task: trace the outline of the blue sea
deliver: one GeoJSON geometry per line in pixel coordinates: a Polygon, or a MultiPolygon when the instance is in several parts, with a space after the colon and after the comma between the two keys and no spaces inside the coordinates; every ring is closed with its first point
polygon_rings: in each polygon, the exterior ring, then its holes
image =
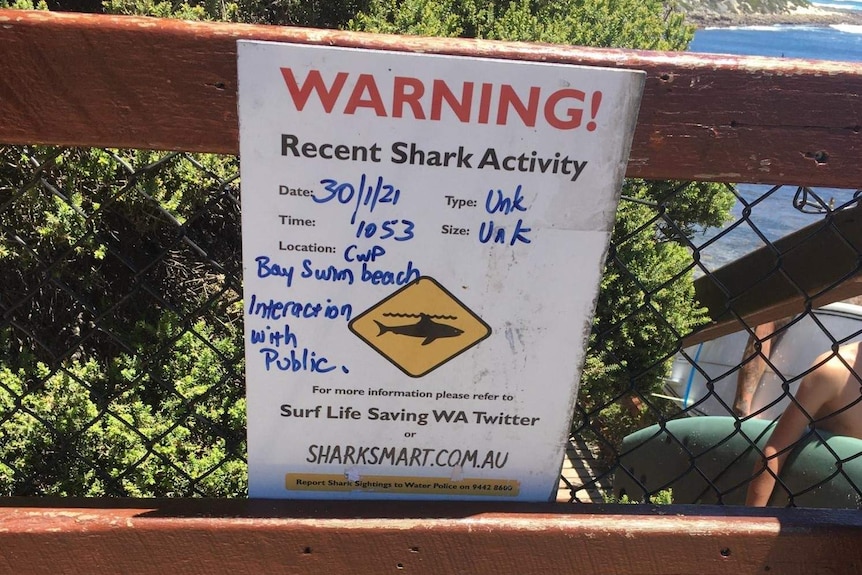
{"type": "MultiPolygon", "coordinates": [[[[689,50],[696,52],[862,62],[862,26],[846,24],[827,26],[757,26],[701,29],[696,32],[689,50]]],[[[735,219],[724,228],[735,226],[732,231],[710,244],[702,252],[702,260],[708,269],[714,270],[745,254],[765,245],[758,232],[771,242],[823,218],[822,211],[811,206],[805,210],[813,213],[805,213],[794,207],[794,198],[799,190],[794,186],[784,186],[776,190],[769,186],[741,185],[737,188],[743,200],[737,202],[733,212],[735,219]],[[740,218],[746,202],[753,203],[748,222],[734,223],[740,218]]],[[[841,190],[816,188],[812,189],[822,203],[838,206],[848,203],[853,199],[854,190],[841,190]]],[[[862,9],[862,0],[833,0],[814,4],[822,8],[862,9]]],[[[695,243],[702,245],[715,236],[718,230],[709,230],[703,235],[695,238],[695,243]]],[[[796,198],[817,204],[818,199],[809,196],[796,198]]]]}

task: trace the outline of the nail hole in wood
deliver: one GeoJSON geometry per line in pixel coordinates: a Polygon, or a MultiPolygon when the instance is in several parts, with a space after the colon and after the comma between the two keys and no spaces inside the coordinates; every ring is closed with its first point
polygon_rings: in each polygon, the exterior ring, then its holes
{"type": "Polygon", "coordinates": [[[720,553],[722,557],[729,557],[731,554],[731,550],[728,548],[724,548],[720,550],[720,553]]]}
{"type": "Polygon", "coordinates": [[[410,548],[410,552],[415,553],[419,553],[419,547],[415,547],[415,546],[410,548]]]}
{"type": "Polygon", "coordinates": [[[312,548],[310,547],[305,547],[303,550],[303,554],[311,554],[312,552],[312,548]]]}
{"type": "Polygon", "coordinates": [[[818,165],[822,165],[827,163],[829,159],[828,152],[821,150],[814,152],[806,152],[805,157],[809,159],[813,159],[818,165]]]}
{"type": "Polygon", "coordinates": [[[404,567],[402,563],[398,563],[397,562],[396,567],[398,570],[403,570],[404,567]]]}

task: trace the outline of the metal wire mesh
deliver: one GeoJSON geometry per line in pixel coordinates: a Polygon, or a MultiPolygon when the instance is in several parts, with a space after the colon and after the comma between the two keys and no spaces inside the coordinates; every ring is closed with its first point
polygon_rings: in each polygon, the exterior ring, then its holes
{"type": "MultiPolygon", "coordinates": [[[[241,496],[246,494],[245,422],[238,163],[234,157],[157,152],[0,146],[0,495],[241,496]]],[[[850,356],[836,354],[842,345],[862,339],[862,308],[816,309],[821,297],[852,284],[859,272],[860,242],[840,218],[855,211],[858,192],[804,188],[628,183],[609,256],[578,406],[560,485],[560,500],[579,502],[622,497],[637,501],[740,503],[771,433],[770,423],[789,405],[802,405],[794,396],[801,380],[831,358],[855,374],[850,356]],[[689,347],[682,339],[708,319],[703,311],[671,311],[673,298],[692,296],[692,276],[720,291],[726,307],[711,310],[715,321],[740,320],[737,333],[689,347]],[[802,301],[804,310],[770,333],[748,320],[746,297],[777,277],[802,301]],[[812,288],[793,268],[794,254],[826,230],[834,236],[832,246],[852,254],[845,270],[812,288]],[[735,218],[721,227],[700,229],[686,209],[688,195],[732,194],[735,218]],[[759,250],[776,262],[750,287],[741,290],[720,271],[726,264],[759,250]],[[761,362],[765,367],[749,410],[741,413],[734,397],[739,373],[761,362]],[[788,246],[785,238],[802,228],[805,237],[788,246]],[[653,257],[673,262],[661,270],[653,257]]],[[[802,437],[788,460],[800,469],[820,466],[803,481],[780,475],[776,504],[857,505],[862,484],[862,440],[832,436],[827,415],[809,413],[813,431],[802,437]]],[[[855,402],[845,402],[831,422],[853,414],[855,402]]]]}
{"type": "Polygon", "coordinates": [[[235,160],[179,154],[93,150],[6,148],[0,149],[0,225],[4,239],[0,251],[0,310],[0,432],[3,438],[0,459],[0,490],[6,494],[111,495],[238,495],[245,492],[244,429],[239,220],[235,160]]]}

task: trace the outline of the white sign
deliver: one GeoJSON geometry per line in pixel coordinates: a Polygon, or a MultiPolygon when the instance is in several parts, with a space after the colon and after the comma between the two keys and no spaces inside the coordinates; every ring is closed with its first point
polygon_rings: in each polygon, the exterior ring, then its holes
{"type": "Polygon", "coordinates": [[[547,500],[556,489],[602,269],[645,77],[639,72],[547,64],[240,41],[239,74],[244,280],[250,496],[273,498],[413,498],[547,500]]]}

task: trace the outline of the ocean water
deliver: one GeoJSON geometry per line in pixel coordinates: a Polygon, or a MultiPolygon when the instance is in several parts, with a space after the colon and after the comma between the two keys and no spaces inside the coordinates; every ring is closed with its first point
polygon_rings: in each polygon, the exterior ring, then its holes
{"type": "MultiPolygon", "coordinates": [[[[695,245],[705,245],[700,259],[711,272],[741,256],[765,245],[765,240],[774,241],[805,226],[823,220],[823,210],[816,209],[817,198],[799,196],[797,186],[783,186],[774,190],[772,186],[740,185],[736,188],[741,197],[733,209],[734,220],[725,225],[725,235],[719,235],[720,230],[708,230],[695,238],[695,245]],[[809,207],[802,211],[794,207],[794,198],[800,202],[807,199],[809,207]],[[743,219],[743,213],[748,213],[748,217],[743,219]]],[[[862,26],[848,24],[828,26],[757,26],[701,29],[696,32],[690,50],[696,52],[862,62],[862,26]]],[[[840,190],[824,188],[813,188],[820,202],[841,206],[853,201],[855,190],[840,190]]],[[[816,5],[826,8],[831,6],[849,9],[862,9],[862,0],[830,0],[816,5]]]]}
{"type": "Polygon", "coordinates": [[[839,24],[830,26],[764,26],[713,28],[698,30],[690,47],[691,51],[698,52],[731,54],[846,61],[862,61],[862,26],[850,24],[839,24]]]}
{"type": "Polygon", "coordinates": [[[857,10],[862,9],[862,1],[856,0],[827,0],[825,1],[821,0],[816,2],[812,2],[812,5],[823,8],[838,8],[848,10],[852,9],[857,10]]]}

